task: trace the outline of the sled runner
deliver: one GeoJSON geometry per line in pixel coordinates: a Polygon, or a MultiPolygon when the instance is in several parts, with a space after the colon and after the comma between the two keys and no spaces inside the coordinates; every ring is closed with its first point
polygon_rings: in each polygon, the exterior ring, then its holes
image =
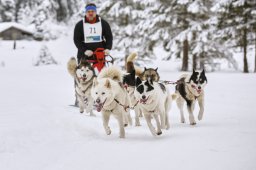
{"type": "Polygon", "coordinates": [[[86,60],[94,65],[91,66],[99,72],[105,67],[103,66],[107,66],[105,65],[110,63],[113,64],[114,60],[112,56],[109,55],[105,55],[104,52],[104,48],[97,48],[93,55],[94,60],[93,58],[93,60],[86,60]],[[106,57],[110,57],[110,60],[106,59],[106,57]]]}

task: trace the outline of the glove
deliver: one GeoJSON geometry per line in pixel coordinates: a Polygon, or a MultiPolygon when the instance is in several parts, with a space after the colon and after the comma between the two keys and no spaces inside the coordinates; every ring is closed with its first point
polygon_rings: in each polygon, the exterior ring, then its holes
{"type": "Polygon", "coordinates": [[[93,51],[89,50],[86,50],[84,54],[89,57],[93,55],[93,51]]]}
{"type": "Polygon", "coordinates": [[[110,55],[110,50],[106,49],[104,51],[105,56],[106,55],[110,55]]]}

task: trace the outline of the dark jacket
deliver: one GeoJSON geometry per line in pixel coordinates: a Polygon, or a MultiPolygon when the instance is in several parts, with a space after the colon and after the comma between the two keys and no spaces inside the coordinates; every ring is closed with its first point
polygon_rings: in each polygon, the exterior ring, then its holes
{"type": "MultiPolygon", "coordinates": [[[[102,48],[111,50],[112,48],[112,46],[113,38],[111,29],[109,25],[105,20],[101,18],[102,28],[102,42],[94,43],[84,43],[84,37],[83,24],[83,20],[79,21],[76,25],[74,31],[74,35],[73,39],[78,51],[77,56],[79,62],[81,58],[81,57],[85,57],[84,52],[87,50],[95,51],[98,48],[102,48]]],[[[97,17],[96,22],[99,22],[99,17],[97,14],[97,17]]],[[[86,20],[85,22],[87,22],[86,20]]]]}

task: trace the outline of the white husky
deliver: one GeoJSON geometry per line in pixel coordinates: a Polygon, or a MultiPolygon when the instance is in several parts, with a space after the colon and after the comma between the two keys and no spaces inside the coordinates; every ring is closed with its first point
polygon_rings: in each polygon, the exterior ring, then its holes
{"type": "Polygon", "coordinates": [[[146,120],[148,126],[151,132],[154,136],[159,135],[163,134],[162,133],[161,129],[169,129],[170,127],[169,121],[168,114],[169,111],[171,106],[172,98],[166,86],[160,83],[151,81],[152,80],[141,81],[140,77],[137,77],[136,82],[136,89],[134,93],[136,99],[140,101],[139,106],[143,113],[146,120]],[[154,127],[151,122],[151,117],[153,116],[156,122],[157,126],[157,131],[154,127]],[[159,118],[160,116],[160,120],[159,122],[159,118]]]}
{"type": "Polygon", "coordinates": [[[131,118],[129,114],[128,109],[130,105],[128,96],[122,85],[122,72],[117,67],[113,66],[112,66],[108,68],[104,68],[99,74],[97,79],[95,78],[93,82],[93,86],[91,92],[97,111],[102,113],[103,120],[103,124],[106,134],[110,136],[111,132],[110,128],[108,124],[109,124],[110,115],[114,115],[114,116],[118,121],[120,138],[125,138],[124,121],[128,119],[130,124],[131,124],[131,118]]]}

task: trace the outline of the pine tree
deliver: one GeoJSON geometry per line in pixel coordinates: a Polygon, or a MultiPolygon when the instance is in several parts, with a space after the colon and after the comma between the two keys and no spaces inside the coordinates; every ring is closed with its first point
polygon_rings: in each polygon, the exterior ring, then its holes
{"type": "Polygon", "coordinates": [[[254,9],[256,5],[256,2],[253,0],[225,0],[227,1],[222,1],[216,4],[216,12],[217,10],[219,15],[218,22],[218,27],[221,31],[222,37],[224,39],[228,42],[230,42],[236,46],[242,47],[243,49],[244,57],[243,61],[244,61],[243,73],[248,73],[249,71],[247,58],[248,38],[250,34],[255,33],[255,30],[253,30],[253,26],[254,26],[256,22],[255,18],[255,14],[253,14],[254,9]]]}
{"type": "Polygon", "coordinates": [[[5,22],[9,22],[14,21],[15,17],[15,4],[14,0],[2,0],[0,5],[2,9],[1,9],[0,13],[2,21],[5,22]]]}

